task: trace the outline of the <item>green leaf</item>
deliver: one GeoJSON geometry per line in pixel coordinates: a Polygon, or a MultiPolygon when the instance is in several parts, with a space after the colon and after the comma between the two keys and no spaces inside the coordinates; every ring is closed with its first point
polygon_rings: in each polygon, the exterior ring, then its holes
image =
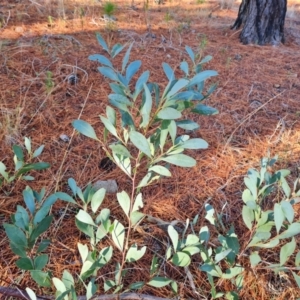
{"type": "Polygon", "coordinates": [[[296,248],[296,242],[294,236],[291,241],[292,242],[287,243],[281,247],[280,254],[280,266],[283,266],[288,259],[294,252],[296,248]]]}
{"type": "MultiPolygon", "coordinates": [[[[67,290],[66,287],[62,281],[58,278],[54,277],[55,278],[52,278],[53,283],[57,291],[61,292],[59,293],[63,293],[67,290]]],[[[66,295],[65,300],[68,300],[68,296],[67,297],[66,295]]]]}
{"type": "Polygon", "coordinates": [[[87,300],[91,299],[96,292],[97,290],[97,286],[94,282],[95,279],[93,278],[88,284],[87,288],[86,289],[86,298],[87,300]]]}
{"type": "Polygon", "coordinates": [[[115,244],[120,251],[123,251],[125,236],[125,230],[124,226],[119,222],[120,221],[114,220],[114,227],[112,233],[112,238],[115,244]]]}
{"type": "Polygon", "coordinates": [[[183,79],[179,79],[174,85],[168,93],[167,96],[169,98],[173,96],[173,95],[177,93],[182,89],[188,85],[189,81],[190,80],[185,79],[181,78],[183,79]]]}
{"type": "Polygon", "coordinates": [[[150,167],[148,171],[152,171],[155,172],[160,175],[168,177],[171,177],[171,172],[165,167],[160,165],[156,165],[151,167],[150,167]]]}
{"type": "Polygon", "coordinates": [[[29,216],[26,210],[21,206],[17,205],[17,211],[15,215],[14,216],[14,224],[23,230],[26,231],[29,229],[29,216]]]}
{"type": "Polygon", "coordinates": [[[196,122],[189,120],[179,120],[181,121],[176,121],[176,125],[181,128],[185,130],[191,131],[194,130],[198,129],[200,127],[196,122]]]}
{"type": "Polygon", "coordinates": [[[139,209],[143,208],[143,204],[142,195],[140,192],[136,197],[132,210],[132,212],[138,211],[139,209]]]}
{"type": "Polygon", "coordinates": [[[102,64],[103,65],[107,66],[111,68],[113,68],[113,66],[110,60],[103,55],[97,54],[93,54],[95,55],[91,55],[87,58],[92,61],[96,61],[102,64]]]}
{"type": "Polygon", "coordinates": [[[119,203],[119,204],[128,218],[129,215],[130,205],[130,198],[128,194],[124,191],[120,192],[122,193],[117,193],[117,199],[119,203]]]}
{"type": "Polygon", "coordinates": [[[180,68],[185,74],[187,77],[189,74],[189,66],[187,62],[186,61],[182,61],[180,64],[180,68]]]}
{"type": "Polygon", "coordinates": [[[136,60],[136,61],[131,62],[128,66],[126,70],[126,78],[128,83],[129,83],[133,76],[134,76],[141,66],[141,62],[140,60],[136,60]]]}
{"type": "Polygon", "coordinates": [[[178,233],[171,224],[170,226],[169,224],[168,229],[168,233],[171,239],[173,245],[174,251],[175,252],[177,251],[178,243],[179,238],[178,233]]]}
{"type": "Polygon", "coordinates": [[[114,81],[119,81],[119,79],[116,73],[109,67],[98,67],[98,71],[105,77],[106,77],[111,80],[114,81]]]}
{"type": "Polygon", "coordinates": [[[74,120],[72,123],[73,127],[79,132],[84,135],[93,139],[98,140],[98,139],[95,132],[93,128],[88,122],[81,120],[74,120]]]}
{"type": "Polygon", "coordinates": [[[37,270],[42,270],[44,268],[48,261],[48,257],[49,258],[47,254],[42,254],[42,255],[35,257],[34,262],[34,268],[37,270]]]}
{"type": "Polygon", "coordinates": [[[94,226],[87,224],[84,223],[75,218],[75,223],[78,229],[82,232],[88,236],[92,238],[94,238],[94,226]]]}
{"type": "Polygon", "coordinates": [[[113,247],[111,246],[107,247],[106,247],[101,250],[99,256],[99,266],[101,267],[107,264],[111,259],[113,255],[113,247]]]}
{"type": "Polygon", "coordinates": [[[104,227],[106,231],[109,231],[110,222],[109,221],[110,214],[110,210],[106,208],[102,209],[99,215],[99,218],[104,227]]]}
{"type": "Polygon", "coordinates": [[[96,232],[96,240],[95,242],[96,244],[102,240],[100,239],[102,239],[107,235],[108,231],[108,229],[107,231],[103,224],[101,224],[98,228],[96,232]]]}
{"type": "Polygon", "coordinates": [[[142,281],[138,281],[140,282],[137,282],[130,284],[129,289],[131,290],[135,290],[140,289],[146,284],[142,281]]]}
{"type": "Polygon", "coordinates": [[[147,82],[149,78],[150,72],[148,71],[144,71],[138,79],[135,86],[135,90],[133,96],[134,102],[138,96],[143,89],[144,86],[147,82]]]}
{"type": "Polygon", "coordinates": [[[255,198],[252,195],[249,189],[245,189],[242,195],[242,198],[245,204],[247,204],[247,202],[252,201],[250,202],[255,202],[255,198]]]}
{"type": "Polygon", "coordinates": [[[281,208],[285,217],[288,221],[290,223],[292,223],[294,218],[294,211],[293,207],[290,202],[286,201],[282,201],[281,204],[281,208]]]}
{"type": "Polygon", "coordinates": [[[190,257],[187,253],[183,252],[177,252],[173,255],[172,259],[172,263],[177,266],[184,267],[189,266],[191,262],[191,258],[190,257]]]}
{"type": "Polygon", "coordinates": [[[163,69],[167,77],[170,82],[174,80],[175,78],[174,71],[170,66],[170,65],[164,62],[163,61],[162,67],[163,65],[163,69]]]}
{"type": "Polygon", "coordinates": [[[255,177],[256,178],[249,177],[245,177],[244,180],[245,185],[246,185],[251,192],[252,195],[255,200],[257,197],[257,178],[255,177]]]}
{"type": "Polygon", "coordinates": [[[155,277],[147,283],[148,285],[159,288],[163,287],[171,283],[172,281],[171,279],[164,277],[157,276],[155,277]]]}
{"type": "Polygon", "coordinates": [[[130,177],[131,175],[131,165],[130,158],[118,155],[113,152],[113,156],[114,160],[117,165],[126,175],[130,177]]]}
{"type": "Polygon", "coordinates": [[[21,258],[16,261],[16,263],[17,267],[23,270],[34,270],[34,266],[31,259],[27,257],[25,258],[21,258]]]}
{"type": "Polygon", "coordinates": [[[190,135],[181,135],[183,136],[178,136],[175,141],[176,146],[177,145],[181,145],[180,146],[185,142],[188,141],[190,137],[188,136],[190,135]]]}
{"type": "Polygon", "coordinates": [[[279,243],[279,239],[273,239],[275,240],[271,240],[267,243],[257,243],[253,245],[253,246],[265,249],[266,248],[272,248],[276,247],[279,243]]]}
{"type": "Polygon", "coordinates": [[[196,107],[191,110],[191,111],[198,114],[203,115],[214,115],[219,113],[218,110],[212,107],[201,104],[199,104],[195,106],[196,107]]]}
{"type": "Polygon", "coordinates": [[[212,56],[208,55],[204,57],[200,62],[200,64],[203,64],[209,62],[212,58],[212,56]]]}
{"type": "Polygon", "coordinates": [[[168,120],[172,120],[177,119],[182,117],[181,112],[175,109],[170,107],[165,107],[167,108],[163,108],[157,115],[157,116],[159,119],[168,120]]]}
{"type": "Polygon", "coordinates": [[[94,272],[95,269],[93,267],[93,262],[89,260],[86,260],[83,264],[81,269],[80,276],[81,279],[84,280],[91,276],[94,272]]]}
{"type": "Polygon", "coordinates": [[[150,276],[154,275],[156,273],[159,266],[158,263],[158,257],[154,254],[151,262],[150,271],[150,276]]]}
{"type": "Polygon", "coordinates": [[[0,174],[6,179],[4,180],[8,180],[8,173],[4,170],[6,170],[6,166],[1,162],[0,163],[0,174]]]}
{"type": "Polygon", "coordinates": [[[183,247],[182,252],[186,253],[190,256],[192,256],[198,253],[200,253],[200,248],[196,246],[188,246],[184,248],[183,247]]]}
{"type": "Polygon", "coordinates": [[[10,241],[10,245],[9,243],[11,249],[13,253],[21,257],[26,258],[27,256],[26,252],[26,248],[25,247],[21,247],[11,242],[10,241]]]}
{"type": "Polygon", "coordinates": [[[31,300],[37,300],[36,293],[35,295],[34,291],[27,287],[25,288],[27,289],[25,289],[30,299],[31,300]]]}
{"type": "Polygon", "coordinates": [[[287,230],[283,232],[278,236],[276,236],[280,239],[283,239],[292,237],[300,233],[300,223],[296,222],[298,223],[293,223],[289,226],[287,230]]]}
{"type": "Polygon", "coordinates": [[[131,106],[132,104],[131,102],[127,97],[120,94],[110,94],[108,97],[112,102],[113,103],[117,102],[121,104],[123,104],[127,106],[131,106]]]}
{"type": "Polygon", "coordinates": [[[222,276],[222,272],[219,267],[215,265],[212,263],[205,263],[200,266],[200,270],[201,270],[207,273],[211,276],[216,277],[220,277],[222,276]]]}
{"type": "Polygon", "coordinates": [[[98,42],[102,47],[102,48],[110,54],[110,52],[106,43],[102,37],[99,33],[96,33],[96,37],[98,42]]]}
{"type": "Polygon", "coordinates": [[[89,254],[89,250],[87,245],[84,245],[80,243],[78,243],[77,246],[82,262],[85,262],[89,254]]]}
{"type": "Polygon", "coordinates": [[[58,198],[56,199],[60,199],[60,200],[75,204],[77,205],[77,203],[71,196],[66,193],[62,192],[55,192],[57,193],[53,194],[54,195],[58,198]]]}
{"type": "Polygon", "coordinates": [[[215,211],[213,207],[210,204],[206,203],[205,206],[206,214],[205,219],[207,219],[211,224],[215,226],[216,224],[215,216],[213,215],[215,215],[215,211]]]}
{"type": "MultiPolygon", "coordinates": [[[[123,84],[115,83],[116,82],[112,82],[109,84],[111,89],[114,93],[119,94],[125,96],[127,96],[126,91],[126,87],[123,86],[123,84]]],[[[112,123],[114,123],[113,121],[112,123]]]]}
{"type": "Polygon", "coordinates": [[[250,207],[244,205],[242,210],[242,214],[243,220],[248,229],[251,230],[252,228],[252,223],[254,220],[254,214],[253,210],[249,208],[250,207]]]}
{"type": "Polygon", "coordinates": [[[24,175],[26,176],[22,176],[22,180],[23,179],[27,181],[33,181],[35,178],[29,175],[24,175]]]}
{"type": "Polygon", "coordinates": [[[238,294],[236,292],[230,291],[232,292],[227,292],[225,296],[226,299],[229,300],[239,300],[238,294]]]}
{"type": "Polygon", "coordinates": [[[130,218],[133,226],[137,224],[144,216],[145,218],[145,214],[142,213],[138,211],[135,211],[131,213],[130,218]]]}
{"type": "Polygon", "coordinates": [[[109,121],[113,126],[116,126],[116,111],[111,107],[107,105],[106,108],[106,114],[109,121]]]}
{"type": "Polygon", "coordinates": [[[258,263],[261,261],[261,257],[259,255],[257,251],[253,252],[252,252],[250,256],[250,261],[251,265],[253,268],[258,265],[258,263]]]}
{"type": "Polygon", "coordinates": [[[296,273],[292,271],[292,273],[296,282],[298,286],[299,289],[300,287],[300,276],[296,274],[296,273]]]}
{"type": "Polygon", "coordinates": [[[63,271],[62,280],[67,289],[70,289],[75,286],[74,280],[72,275],[71,275],[69,271],[65,270],[63,271]]]}
{"type": "Polygon", "coordinates": [[[50,167],[50,165],[49,163],[41,162],[37,162],[39,163],[34,163],[26,164],[19,170],[16,176],[18,177],[19,176],[28,172],[32,170],[42,170],[46,169],[50,167]]]}
{"type": "Polygon", "coordinates": [[[27,246],[28,246],[26,237],[23,231],[14,225],[6,223],[3,223],[3,226],[8,237],[11,243],[18,247],[23,248],[27,248],[27,246]]]}
{"type": "Polygon", "coordinates": [[[121,144],[113,144],[108,147],[111,148],[114,153],[118,155],[131,158],[132,157],[129,151],[128,151],[126,147],[121,144]]]}
{"type": "Polygon", "coordinates": [[[196,164],[196,160],[184,154],[174,154],[176,155],[172,155],[159,159],[172,164],[173,164],[177,166],[184,167],[194,167],[196,164]]]}
{"type": "Polygon", "coordinates": [[[209,230],[207,226],[203,226],[200,230],[199,235],[200,242],[201,244],[205,242],[207,243],[209,239],[210,235],[209,230]]]}
{"type": "Polygon", "coordinates": [[[125,128],[126,126],[130,126],[129,127],[134,129],[135,127],[135,125],[133,119],[131,115],[128,111],[123,111],[122,109],[120,110],[122,123],[122,128],[125,128]]]}
{"type": "Polygon", "coordinates": [[[130,140],[138,149],[149,157],[151,158],[151,152],[149,143],[145,137],[140,133],[136,131],[130,131],[129,136],[130,140]]]}
{"type": "Polygon", "coordinates": [[[38,147],[34,152],[32,157],[35,158],[37,157],[42,153],[44,149],[44,145],[42,145],[38,147]]]}
{"type": "Polygon", "coordinates": [[[114,45],[111,50],[111,56],[114,58],[124,49],[125,45],[123,46],[119,43],[118,43],[114,45]]]}
{"type": "Polygon", "coordinates": [[[140,249],[138,249],[136,244],[133,244],[128,250],[126,256],[126,262],[133,262],[137,261],[144,256],[145,253],[147,248],[148,247],[144,246],[140,249]]]}
{"type": "Polygon", "coordinates": [[[68,184],[71,189],[74,196],[76,195],[77,191],[77,186],[76,182],[73,178],[69,178],[68,180],[68,184]]]}
{"type": "Polygon", "coordinates": [[[33,229],[33,230],[30,236],[30,240],[32,243],[42,234],[49,229],[50,226],[52,221],[53,217],[54,216],[50,215],[46,217],[33,229]]]}
{"type": "Polygon", "coordinates": [[[166,142],[166,141],[169,130],[169,126],[171,121],[169,120],[163,120],[161,124],[159,138],[159,146],[161,150],[162,153],[166,142]]]}
{"type": "Polygon", "coordinates": [[[30,154],[31,152],[31,139],[26,137],[25,136],[24,141],[25,147],[28,153],[30,154]]]}
{"type": "Polygon", "coordinates": [[[34,270],[30,271],[31,276],[34,281],[40,286],[47,287],[51,287],[51,279],[48,273],[47,272],[43,272],[39,270],[34,270]]]}
{"type": "MultiPolygon", "coordinates": [[[[38,211],[36,213],[33,220],[33,224],[35,225],[41,222],[46,216],[48,214],[51,207],[51,205],[45,205],[45,203],[44,203],[41,209],[38,211]]],[[[57,198],[55,197],[51,198],[50,199],[50,200],[53,199],[57,200],[57,198]]]]}
{"type": "Polygon", "coordinates": [[[291,189],[288,184],[286,180],[282,175],[280,178],[281,186],[287,198],[289,198],[291,193],[291,189]]]}
{"type": "Polygon", "coordinates": [[[174,120],[171,120],[168,126],[168,130],[171,137],[172,143],[174,144],[177,132],[177,128],[176,123],[174,120]]]}
{"type": "Polygon", "coordinates": [[[150,92],[149,89],[145,83],[144,84],[145,96],[145,100],[140,111],[142,117],[143,122],[139,126],[144,128],[148,126],[150,120],[150,116],[152,108],[152,97],[150,92]]]}
{"type": "Polygon", "coordinates": [[[165,253],[166,260],[169,260],[172,254],[172,247],[170,246],[169,245],[166,251],[166,255],[165,253]]]}
{"type": "Polygon", "coordinates": [[[185,242],[185,246],[190,246],[195,245],[199,243],[199,239],[198,236],[197,236],[194,234],[188,234],[185,242]]]}
{"type": "Polygon", "coordinates": [[[229,249],[227,249],[223,251],[217,254],[216,253],[215,260],[215,264],[217,264],[218,263],[226,257],[227,257],[227,255],[233,250],[229,249]]]}
{"type": "Polygon", "coordinates": [[[100,116],[100,118],[106,129],[113,135],[119,139],[118,136],[116,129],[114,126],[109,120],[102,116],[100,116]]]}
{"type": "Polygon", "coordinates": [[[115,281],[111,280],[106,280],[104,283],[104,291],[106,292],[112,288],[112,287],[116,286],[116,285],[115,281]]]}
{"type": "Polygon", "coordinates": [[[100,188],[102,189],[97,190],[93,196],[92,195],[91,203],[91,207],[93,212],[96,213],[97,209],[98,210],[102,203],[104,199],[106,191],[104,188],[100,188]]]}
{"type": "Polygon", "coordinates": [[[206,70],[202,72],[197,74],[193,77],[188,85],[188,87],[191,87],[202,82],[207,79],[213,76],[217,76],[219,74],[216,71],[212,70],[206,70]]]}
{"type": "Polygon", "coordinates": [[[128,63],[130,55],[131,49],[132,49],[133,43],[131,43],[126,52],[123,58],[122,63],[122,73],[124,72],[128,63]]]}
{"type": "Polygon", "coordinates": [[[39,244],[37,251],[37,253],[41,253],[42,252],[50,245],[51,241],[47,239],[43,239],[45,240],[42,240],[39,244]]]}
{"type": "Polygon", "coordinates": [[[191,59],[194,64],[195,62],[195,57],[194,53],[190,47],[188,46],[186,46],[185,49],[191,59]]]}
{"type": "Polygon", "coordinates": [[[207,149],[208,147],[208,143],[204,140],[200,138],[192,138],[194,139],[190,139],[184,142],[181,146],[186,149],[207,149]]]}
{"type": "Polygon", "coordinates": [[[96,225],[93,220],[91,216],[85,211],[83,210],[79,210],[79,211],[76,216],[76,219],[83,223],[94,226],[96,226],[96,225]]]}
{"type": "Polygon", "coordinates": [[[23,151],[21,147],[17,145],[13,145],[13,151],[18,159],[18,160],[23,161],[24,161],[24,156],[23,151]]]}
{"type": "Polygon", "coordinates": [[[274,208],[274,219],[277,232],[278,234],[280,230],[285,219],[285,217],[284,213],[281,208],[281,205],[277,203],[275,203],[274,208]]]}

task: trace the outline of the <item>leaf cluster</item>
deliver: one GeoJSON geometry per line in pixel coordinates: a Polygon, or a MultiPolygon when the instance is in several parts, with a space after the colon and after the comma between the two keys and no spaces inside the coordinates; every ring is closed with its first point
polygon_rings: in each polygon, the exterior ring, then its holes
{"type": "Polygon", "coordinates": [[[30,162],[32,160],[40,156],[44,149],[44,145],[39,146],[35,151],[32,151],[31,139],[26,137],[25,138],[24,143],[27,154],[27,158],[29,162],[27,162],[26,158],[26,154],[24,152],[22,147],[18,145],[13,145],[13,149],[14,155],[13,159],[15,167],[13,174],[7,172],[7,166],[2,162],[0,162],[0,187],[6,185],[11,184],[14,180],[19,179],[30,181],[34,180],[34,177],[30,175],[27,175],[27,173],[33,170],[42,170],[46,169],[50,167],[50,163],[40,162],[30,162]]]}

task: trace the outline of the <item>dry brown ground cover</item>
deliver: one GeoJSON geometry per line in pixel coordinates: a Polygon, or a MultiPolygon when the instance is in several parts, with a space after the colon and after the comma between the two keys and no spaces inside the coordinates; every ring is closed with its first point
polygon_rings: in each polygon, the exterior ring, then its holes
{"type": "MultiPolygon", "coordinates": [[[[120,190],[130,190],[130,183],[117,168],[109,173],[99,169],[98,164],[105,154],[95,142],[73,132],[71,122],[79,117],[91,123],[101,137],[102,127],[98,115],[104,113],[110,91],[108,83],[97,70],[97,64],[88,60],[89,54],[100,53],[101,49],[95,38],[95,32],[100,32],[110,44],[135,41],[130,59],[142,59],[144,70],[151,70],[151,80],[165,86],[167,82],[161,67],[163,61],[178,69],[180,61],[187,57],[184,51],[185,44],[200,51],[201,55],[213,55],[213,60],[204,67],[219,71],[217,89],[207,103],[220,111],[217,116],[205,117],[192,116],[201,124],[200,130],[192,134],[196,137],[201,137],[209,142],[209,150],[191,153],[197,160],[197,166],[189,170],[172,167],[173,177],[152,186],[144,191],[145,206],[143,211],[165,220],[193,218],[197,213],[203,214],[203,204],[209,201],[217,211],[225,213],[227,224],[234,224],[242,246],[247,240],[247,231],[241,219],[241,194],[244,188],[243,177],[249,167],[259,167],[259,160],[270,151],[271,155],[279,154],[278,168],[288,168],[292,170],[289,182],[295,181],[300,155],[300,80],[300,40],[299,1],[290,2],[286,23],[286,43],[278,47],[268,46],[243,45],[239,43],[238,33],[230,30],[238,9],[238,2],[228,9],[221,9],[217,1],[205,1],[202,5],[192,1],[173,0],[159,6],[150,2],[149,9],[145,14],[142,1],[135,1],[137,11],[129,8],[130,1],[116,1],[118,8],[116,13],[117,21],[113,26],[107,26],[100,18],[103,13],[101,2],[85,0],[45,1],[25,1],[2,0],[0,4],[0,119],[1,161],[12,168],[12,143],[23,143],[23,136],[31,137],[34,146],[45,144],[42,160],[51,163],[51,169],[36,174],[36,179],[31,185],[35,190],[45,186],[48,194],[57,190],[66,190],[66,180],[72,176],[81,187],[100,179],[117,179],[120,190]],[[54,84],[52,91],[48,93],[46,85],[47,71],[51,71],[54,84]],[[74,85],[69,84],[67,78],[72,73],[78,74],[79,82],[74,85]],[[151,29],[156,38],[147,37],[147,22],[151,24],[151,29]],[[63,142],[60,138],[61,133],[72,137],[70,143],[63,142]]],[[[74,274],[80,270],[79,254],[77,250],[77,241],[84,242],[74,224],[74,218],[66,218],[72,211],[61,202],[53,207],[55,222],[49,235],[54,239],[49,251],[51,261],[47,268],[58,278],[66,267],[74,274]],[[63,207],[67,213],[63,218],[58,212],[63,207]]],[[[300,294],[292,279],[279,288],[270,289],[270,283],[276,281],[273,274],[262,269],[254,272],[246,268],[244,288],[240,295],[242,299],[296,299],[300,294]]],[[[8,241],[1,226],[0,285],[7,286],[17,282],[22,288],[29,286],[35,289],[36,285],[14,265],[16,258],[9,249],[8,241]]],[[[8,222],[18,203],[22,203],[22,191],[27,184],[19,180],[11,189],[2,192],[0,198],[1,222],[8,222]]],[[[166,239],[165,233],[153,225],[146,229],[143,224],[134,237],[141,244],[154,243],[154,237],[160,240],[166,239]]],[[[182,280],[180,287],[181,299],[196,299],[183,272],[169,270],[174,279],[182,280]]],[[[127,276],[128,281],[143,279],[147,274],[151,252],[127,276]]],[[[196,286],[207,293],[210,288],[205,275],[198,270],[196,262],[192,267],[196,286]]],[[[168,289],[157,290],[146,286],[141,292],[163,297],[172,296],[168,289]]],[[[118,206],[114,196],[108,196],[105,203],[118,217],[118,206]]],[[[231,284],[220,281],[217,288],[226,292],[231,289],[231,284]]],[[[107,267],[103,272],[111,272],[107,267]]]]}

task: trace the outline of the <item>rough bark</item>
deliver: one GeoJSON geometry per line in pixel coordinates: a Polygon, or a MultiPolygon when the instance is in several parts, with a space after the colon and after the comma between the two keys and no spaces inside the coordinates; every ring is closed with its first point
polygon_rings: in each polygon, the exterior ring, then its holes
{"type": "Polygon", "coordinates": [[[244,25],[240,35],[240,39],[243,44],[250,44],[250,43],[262,45],[269,44],[277,45],[284,42],[284,24],[287,7],[287,0],[242,0],[236,21],[232,27],[232,29],[237,29],[244,25]]]}

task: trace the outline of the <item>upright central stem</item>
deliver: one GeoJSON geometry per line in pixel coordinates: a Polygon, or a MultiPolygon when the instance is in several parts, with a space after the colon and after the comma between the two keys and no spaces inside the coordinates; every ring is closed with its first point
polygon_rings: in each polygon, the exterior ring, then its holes
{"type": "Polygon", "coordinates": [[[135,162],[135,168],[134,173],[132,179],[132,188],[130,200],[130,207],[128,217],[128,228],[126,237],[125,242],[125,246],[122,255],[122,262],[120,267],[117,285],[118,287],[121,283],[122,277],[122,271],[123,271],[126,259],[126,255],[128,250],[129,242],[132,226],[131,218],[130,218],[132,211],[135,197],[136,182],[137,170],[139,165],[140,155],[140,150],[139,152],[135,162]]]}

